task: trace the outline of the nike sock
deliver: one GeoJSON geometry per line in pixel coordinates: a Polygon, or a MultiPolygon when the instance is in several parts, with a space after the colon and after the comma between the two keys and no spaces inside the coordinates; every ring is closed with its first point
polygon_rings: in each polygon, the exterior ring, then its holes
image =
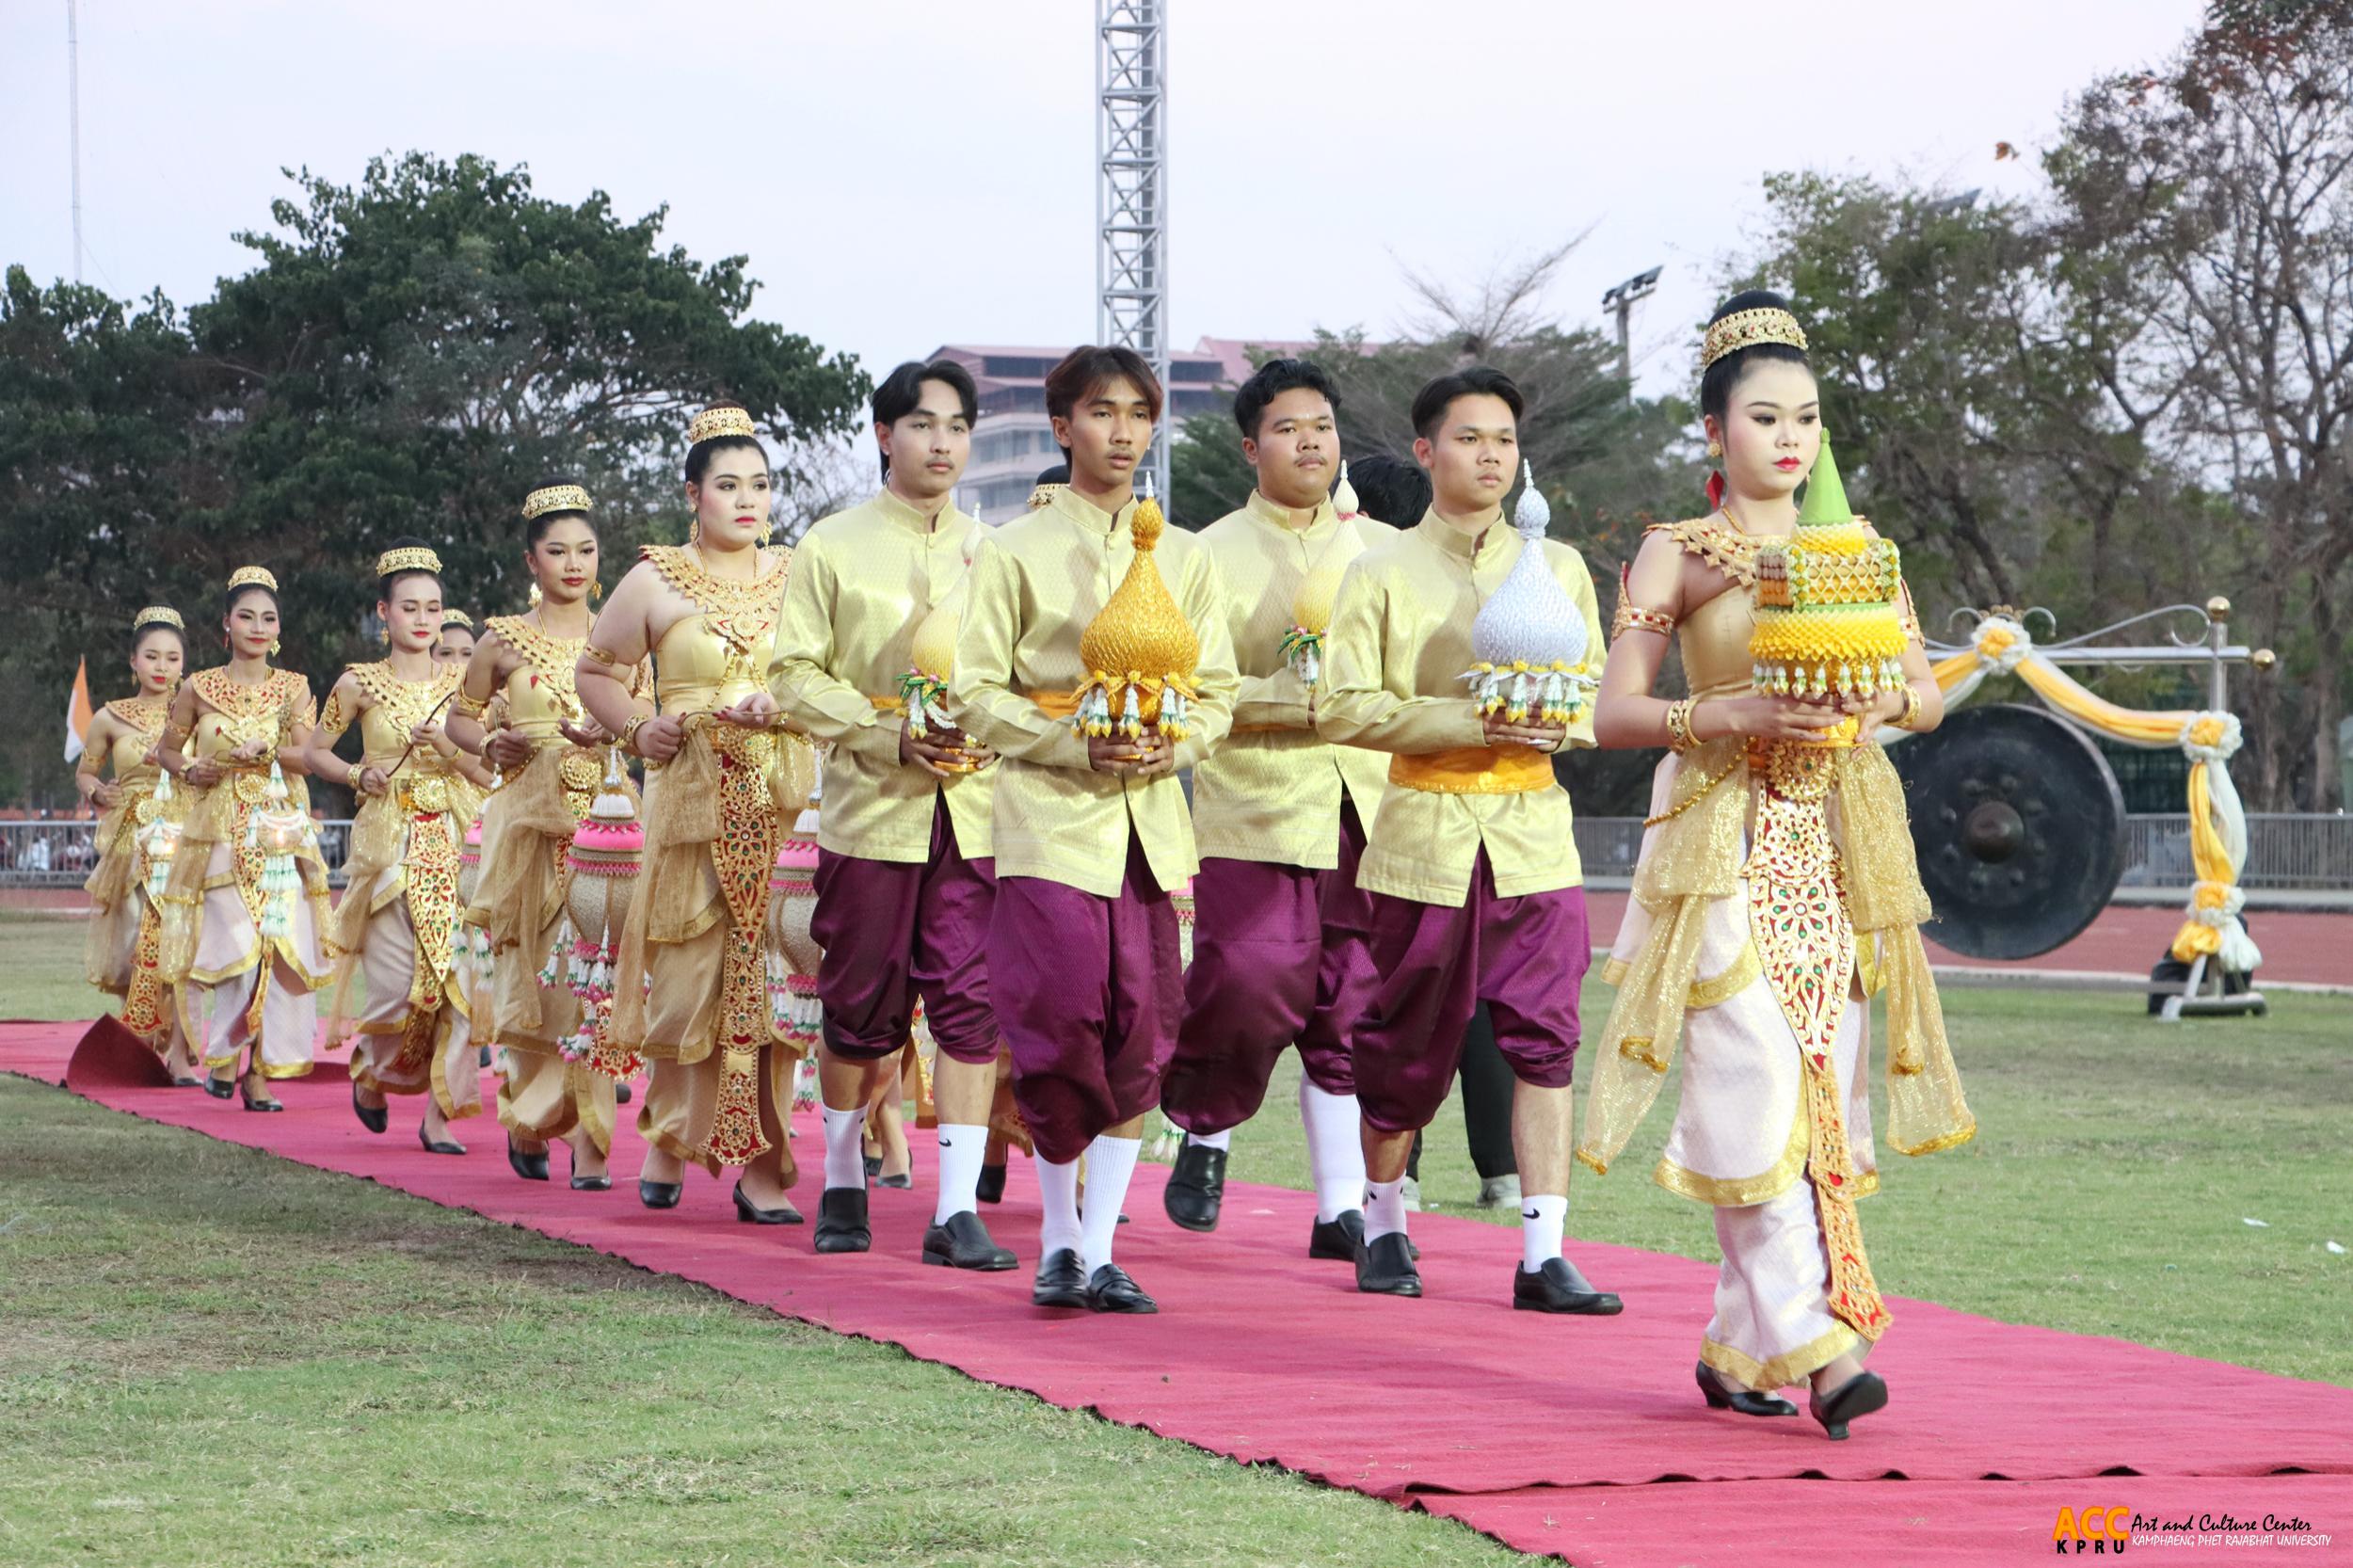
{"type": "Polygon", "coordinates": [[[1545,1261],[1561,1256],[1567,1200],[1565,1195],[1548,1195],[1525,1196],[1522,1206],[1524,1268],[1530,1272],[1538,1272],[1545,1261]]]}
{"type": "Polygon", "coordinates": [[[984,1158],[988,1129],[984,1126],[941,1124],[937,1128],[938,1167],[938,1192],[934,1224],[942,1224],[958,1213],[977,1210],[977,1185],[984,1158]]]}
{"type": "Polygon", "coordinates": [[[1184,1141],[1193,1145],[1222,1151],[1229,1151],[1233,1128],[1229,1128],[1213,1134],[1206,1134],[1188,1131],[1184,1141]]]}
{"type": "Polygon", "coordinates": [[[1087,1150],[1087,1182],[1081,1225],[1080,1257],[1090,1278],[1096,1270],[1112,1261],[1112,1246],[1121,1208],[1141,1150],[1141,1139],[1096,1136],[1087,1150]]]}
{"type": "Polygon", "coordinates": [[[1402,1191],[1403,1181],[1403,1177],[1392,1182],[1368,1182],[1368,1200],[1365,1206],[1365,1239],[1368,1244],[1385,1235],[1392,1233],[1404,1234],[1407,1228],[1402,1191]]]}
{"type": "Polygon", "coordinates": [[[1300,1104],[1319,1223],[1331,1223],[1346,1211],[1363,1207],[1366,1180],[1359,1106],[1355,1095],[1333,1095],[1302,1079],[1300,1104]]]}
{"type": "Polygon", "coordinates": [[[824,1189],[846,1188],[864,1190],[866,1184],[861,1138],[867,1112],[864,1106],[841,1112],[828,1106],[822,1109],[824,1144],[824,1189]]]}
{"type": "Polygon", "coordinates": [[[1042,1264],[1059,1251],[1080,1249],[1081,1228],[1079,1203],[1079,1162],[1055,1163],[1040,1156],[1034,1160],[1041,1198],[1040,1260],[1042,1264]]]}

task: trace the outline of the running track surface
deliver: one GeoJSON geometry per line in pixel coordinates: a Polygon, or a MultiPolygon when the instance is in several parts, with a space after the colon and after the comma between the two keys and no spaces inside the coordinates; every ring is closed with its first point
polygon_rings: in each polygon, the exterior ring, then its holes
{"type": "Polygon", "coordinates": [[[2010,1324],[1894,1297],[1895,1326],[1871,1362],[1891,1383],[1892,1406],[1834,1445],[1806,1417],[1758,1420],[1705,1410],[1690,1377],[1716,1271],[1693,1259],[1573,1241],[1587,1272],[1628,1302],[1616,1320],[1557,1319],[1506,1309],[1516,1240],[1508,1229],[1426,1213],[1414,1220],[1428,1295],[1417,1302],[1358,1295],[1347,1266],[1305,1258],[1312,1200],[1289,1190],[1229,1184],[1222,1228],[1208,1238],[1178,1232],[1160,1216],[1160,1166],[1139,1167],[1119,1257],[1160,1300],[1162,1315],[1133,1320],[1036,1311],[1027,1302],[1038,1212],[1023,1161],[991,1227],[1024,1257],[1016,1272],[980,1276],[915,1265],[934,1155],[917,1133],[918,1190],[874,1192],[872,1254],[817,1258],[808,1228],[736,1224],[725,1185],[692,1175],[682,1207],[655,1214],[632,1196],[642,1144],[626,1132],[614,1152],[615,1191],[574,1194],[561,1182],[523,1183],[508,1173],[494,1123],[461,1124],[467,1157],[426,1156],[410,1142],[414,1104],[395,1101],[392,1134],[372,1137],[352,1117],[341,1064],[277,1086],[289,1112],[264,1117],[162,1082],[154,1062],[117,1029],[69,1024],[0,1024],[0,1068],[68,1088],[112,1109],[385,1185],[687,1278],[786,1316],[887,1343],[993,1383],[1250,1463],[1273,1463],[1318,1480],[1457,1520],[1520,1549],[1602,1568],[1663,1564],[2005,1563],[2049,1554],[2058,1510],[2120,1507],[2160,1518],[2294,1516],[2353,1545],[2353,1392],[2114,1341],[2010,1324]]]}

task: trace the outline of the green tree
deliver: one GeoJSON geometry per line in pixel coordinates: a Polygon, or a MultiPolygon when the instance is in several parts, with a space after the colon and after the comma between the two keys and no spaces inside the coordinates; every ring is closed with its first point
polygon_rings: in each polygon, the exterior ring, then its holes
{"type": "MultiPolygon", "coordinates": [[[[740,400],[773,438],[787,514],[814,451],[855,428],[869,384],[852,359],[747,314],[756,288],[740,256],[705,264],[661,241],[664,211],[624,222],[601,192],[573,205],[536,196],[524,168],[417,153],[373,161],[353,186],[290,170],[297,194],[274,203],[270,229],[238,234],[258,264],[182,317],[160,295],[133,309],[79,286],[39,287],[12,267],[0,301],[0,546],[9,561],[10,645],[0,655],[0,696],[59,711],[77,653],[91,655],[95,696],[108,696],[120,630],[138,605],[164,599],[187,616],[199,666],[212,659],[220,584],[237,565],[264,563],[280,579],[287,619],[285,661],[323,683],[343,662],[374,655],[359,630],[375,599],[373,558],[394,536],[420,536],[442,554],[450,600],[476,613],[521,606],[520,499],[547,477],[580,478],[594,493],[610,583],[646,538],[681,536],[679,463],[690,411],[714,397],[740,400]]],[[[46,725],[5,745],[27,789],[52,803],[71,797],[56,737],[46,725]]]]}

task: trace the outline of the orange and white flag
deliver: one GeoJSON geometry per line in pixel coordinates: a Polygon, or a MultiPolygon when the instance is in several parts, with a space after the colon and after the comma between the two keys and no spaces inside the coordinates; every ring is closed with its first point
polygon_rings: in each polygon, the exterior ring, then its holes
{"type": "Polygon", "coordinates": [[[84,753],[86,737],[93,718],[87,676],[87,658],[77,662],[77,669],[69,698],[64,759],[69,764],[77,761],[84,753]]]}

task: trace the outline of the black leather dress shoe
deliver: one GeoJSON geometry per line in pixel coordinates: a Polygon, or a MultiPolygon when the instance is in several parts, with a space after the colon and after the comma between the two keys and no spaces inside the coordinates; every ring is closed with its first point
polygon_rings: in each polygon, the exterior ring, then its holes
{"type": "Polygon", "coordinates": [[[1839,1385],[1826,1397],[1816,1393],[1809,1398],[1809,1411],[1832,1441],[1844,1441],[1849,1437],[1848,1422],[1884,1408],[1888,1401],[1887,1384],[1875,1373],[1865,1370],[1839,1385]]]}
{"type": "Polygon", "coordinates": [[[1704,1361],[1696,1365],[1695,1376],[1708,1408],[1721,1410],[1729,1409],[1747,1416],[1796,1416],[1798,1410],[1794,1403],[1779,1397],[1728,1385],[1704,1361]]]}
{"type": "Polygon", "coordinates": [[[1367,1242],[1360,1242],[1354,1256],[1357,1288],[1362,1292],[1418,1298],[1422,1293],[1422,1285],[1404,1233],[1391,1232],[1367,1242]]]}
{"type": "Polygon", "coordinates": [[[641,1178],[638,1183],[638,1194],[642,1205],[650,1209],[668,1209],[678,1208],[682,1196],[682,1182],[658,1182],[641,1178]]]}
{"type": "Polygon", "coordinates": [[[615,1088],[616,1100],[617,1104],[630,1104],[633,1096],[631,1084],[626,1080],[616,1081],[615,1088]]]}
{"type": "Polygon", "coordinates": [[[548,1151],[544,1148],[536,1153],[525,1153],[518,1148],[515,1139],[510,1135],[507,1142],[507,1158],[510,1167],[518,1176],[525,1180],[545,1181],[550,1180],[550,1164],[548,1151]]]}
{"type": "Polygon", "coordinates": [[[1087,1281],[1084,1293],[1084,1303],[1088,1309],[1097,1313],[1129,1315],[1157,1315],[1157,1303],[1117,1264],[1107,1264],[1096,1270],[1087,1281]]]}
{"type": "Polygon", "coordinates": [[[453,1140],[445,1138],[436,1139],[428,1135],[421,1123],[419,1130],[420,1145],[428,1153],[437,1155],[462,1156],[467,1152],[466,1147],[453,1140]]]}
{"type": "Polygon", "coordinates": [[[1350,1209],[1343,1211],[1331,1222],[1316,1220],[1312,1225],[1308,1255],[1311,1259],[1353,1261],[1363,1240],[1363,1218],[1361,1210],[1350,1209]]]}
{"type": "Polygon", "coordinates": [[[1516,1266],[1513,1295],[1513,1308],[1568,1315],[1611,1316],[1623,1311],[1622,1299],[1612,1293],[1596,1290],[1564,1256],[1548,1259],[1534,1272],[1516,1266]]]}
{"type": "Polygon", "coordinates": [[[752,1203],[744,1193],[740,1181],[733,1190],[733,1199],[739,1222],[768,1225],[787,1225],[804,1224],[802,1213],[788,1200],[777,1208],[763,1209],[752,1203]]]}
{"type": "Polygon", "coordinates": [[[819,1213],[813,1236],[814,1251],[824,1254],[866,1253],[872,1247],[868,1192],[862,1188],[826,1188],[821,1194],[819,1213]]]}
{"type": "Polygon", "coordinates": [[[1083,1308],[1089,1304],[1087,1278],[1078,1253],[1072,1248],[1055,1250],[1041,1262],[1033,1282],[1032,1304],[1042,1307],[1083,1308]]]}
{"type": "Polygon", "coordinates": [[[1001,1164],[983,1165],[976,1186],[977,1201],[992,1204],[1001,1204],[1005,1192],[1007,1177],[1007,1165],[1001,1164]]]}
{"type": "Polygon", "coordinates": [[[1171,1221],[1186,1230],[1207,1233],[1214,1230],[1219,1223],[1228,1151],[1195,1144],[1189,1136],[1180,1147],[1173,1172],[1163,1190],[1163,1207],[1171,1221]]]}
{"type": "MultiPolygon", "coordinates": [[[[357,1118],[365,1128],[373,1133],[380,1134],[386,1131],[389,1124],[389,1106],[367,1107],[359,1099],[360,1088],[355,1082],[352,1087],[352,1108],[357,1118]]],[[[212,1091],[215,1080],[207,1080],[208,1092],[212,1091]]],[[[220,1091],[222,1097],[226,1097],[227,1091],[220,1091]]]]}
{"type": "Polygon", "coordinates": [[[922,1263],[980,1272],[1003,1272],[1017,1266],[1016,1254],[996,1244],[977,1211],[966,1210],[928,1227],[921,1242],[922,1263]]]}

